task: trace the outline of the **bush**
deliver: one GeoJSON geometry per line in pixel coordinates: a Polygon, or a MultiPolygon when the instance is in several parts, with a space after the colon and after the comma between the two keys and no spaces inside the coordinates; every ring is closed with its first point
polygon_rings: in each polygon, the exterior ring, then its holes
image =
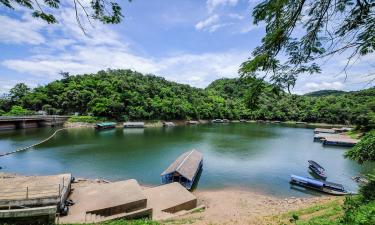
{"type": "Polygon", "coordinates": [[[371,225],[375,224],[375,201],[372,201],[366,204],[363,204],[363,196],[359,196],[355,197],[350,197],[346,198],[344,205],[345,213],[343,217],[343,223],[346,224],[367,225],[371,225]]]}
{"type": "Polygon", "coordinates": [[[26,109],[22,108],[22,106],[12,106],[11,110],[7,113],[3,114],[6,116],[18,116],[33,115],[34,113],[26,109]]]}
{"type": "Polygon", "coordinates": [[[68,122],[78,122],[91,123],[95,123],[99,121],[99,118],[98,117],[90,116],[73,116],[68,119],[68,122]]]}
{"type": "Polygon", "coordinates": [[[362,163],[366,161],[375,161],[375,130],[372,130],[366,134],[356,146],[351,149],[347,152],[346,151],[345,157],[347,157],[360,163],[362,163]]]}

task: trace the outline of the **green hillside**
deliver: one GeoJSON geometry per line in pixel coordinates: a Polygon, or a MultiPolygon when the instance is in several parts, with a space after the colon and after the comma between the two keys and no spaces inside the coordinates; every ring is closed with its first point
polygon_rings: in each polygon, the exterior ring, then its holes
{"type": "Polygon", "coordinates": [[[83,115],[91,114],[98,116],[112,118],[119,120],[152,119],[209,119],[213,118],[279,120],[284,121],[288,120],[314,122],[368,124],[369,116],[375,109],[375,88],[354,92],[314,97],[307,95],[293,95],[280,91],[276,92],[271,85],[252,78],[244,79],[220,79],[213,82],[205,89],[195,88],[190,86],[168,81],[163,78],[151,75],[145,75],[129,70],[108,70],[92,74],[70,76],[30,90],[23,85],[17,85],[12,89],[10,94],[3,96],[0,100],[0,113],[4,114],[10,111],[13,106],[20,106],[30,111],[44,110],[50,113],[65,114],[72,114],[77,112],[83,115]],[[255,102],[253,92],[248,90],[259,85],[265,87],[255,102]]]}

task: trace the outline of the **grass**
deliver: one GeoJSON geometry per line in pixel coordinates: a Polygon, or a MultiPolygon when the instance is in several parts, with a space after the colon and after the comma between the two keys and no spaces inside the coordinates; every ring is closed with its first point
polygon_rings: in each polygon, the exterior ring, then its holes
{"type": "Polygon", "coordinates": [[[319,204],[303,209],[292,211],[286,213],[265,218],[266,224],[277,224],[282,225],[286,224],[309,225],[332,225],[339,224],[339,220],[343,213],[342,205],[343,203],[343,198],[339,198],[334,200],[327,203],[319,204]]]}
{"type": "Polygon", "coordinates": [[[99,118],[98,117],[90,116],[73,116],[68,119],[68,122],[78,122],[91,123],[95,123],[99,121],[99,118]]]}
{"type": "MultiPolygon", "coordinates": [[[[112,220],[114,221],[109,221],[100,223],[90,224],[88,225],[162,225],[159,222],[150,220],[112,220]]],[[[68,224],[71,225],[80,225],[78,224],[68,224]]]]}

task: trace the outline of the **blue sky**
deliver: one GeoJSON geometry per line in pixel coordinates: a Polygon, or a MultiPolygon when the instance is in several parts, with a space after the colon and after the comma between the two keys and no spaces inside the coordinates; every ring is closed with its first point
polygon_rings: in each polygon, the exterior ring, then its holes
{"type": "MultiPolygon", "coordinates": [[[[58,24],[50,25],[32,18],[29,11],[22,9],[11,10],[0,7],[0,92],[6,92],[18,82],[23,82],[33,87],[61,78],[58,71],[67,71],[73,74],[90,73],[109,68],[131,69],[164,77],[169,80],[192,85],[198,87],[205,87],[214,80],[223,77],[238,77],[237,72],[240,64],[250,56],[251,52],[259,43],[265,31],[264,25],[256,26],[252,24],[251,11],[259,0],[134,0],[131,4],[124,1],[123,8],[125,17],[123,23],[116,25],[104,25],[97,23],[90,25],[84,20],[87,36],[82,33],[77,24],[72,6],[67,3],[57,14],[58,24]]],[[[356,90],[369,87],[365,74],[374,70],[373,57],[370,56],[357,61],[348,71],[347,77],[342,71],[345,60],[345,56],[337,56],[324,63],[322,74],[301,76],[293,90],[294,93],[303,93],[323,89],[356,90]]]]}

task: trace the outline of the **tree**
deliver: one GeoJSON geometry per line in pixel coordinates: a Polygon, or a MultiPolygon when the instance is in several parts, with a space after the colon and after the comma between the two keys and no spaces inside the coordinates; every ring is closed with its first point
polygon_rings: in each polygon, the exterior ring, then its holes
{"type": "Polygon", "coordinates": [[[265,0],[255,7],[253,11],[254,23],[257,24],[264,22],[266,25],[266,34],[262,40],[262,44],[255,49],[248,61],[244,62],[240,69],[241,76],[258,76],[267,77],[278,87],[289,90],[294,86],[299,74],[305,73],[310,74],[320,72],[320,68],[317,61],[336,54],[348,53],[348,65],[352,60],[374,52],[375,48],[375,0],[289,0],[265,0]]]}
{"type": "Polygon", "coordinates": [[[345,155],[347,157],[353,160],[355,160],[359,163],[362,163],[366,161],[375,161],[375,129],[366,134],[357,145],[348,151],[345,155]]]}
{"type": "MultiPolygon", "coordinates": [[[[117,24],[121,22],[123,17],[121,12],[122,10],[119,4],[120,0],[92,0],[88,1],[78,0],[72,0],[75,12],[77,23],[84,32],[84,28],[81,24],[79,15],[82,13],[86,16],[88,20],[92,19],[100,21],[105,24],[117,24]]],[[[62,7],[71,7],[66,4],[62,4],[59,0],[40,0],[40,2],[37,0],[0,0],[0,4],[7,8],[13,9],[16,5],[27,9],[31,11],[33,17],[41,19],[49,24],[53,24],[58,22],[54,14],[62,7]]],[[[129,2],[132,0],[128,0],[129,2]]]]}
{"type": "Polygon", "coordinates": [[[11,101],[16,102],[18,102],[29,93],[31,89],[25,84],[23,83],[18,83],[11,89],[9,93],[10,93],[10,97],[11,101]]]}

